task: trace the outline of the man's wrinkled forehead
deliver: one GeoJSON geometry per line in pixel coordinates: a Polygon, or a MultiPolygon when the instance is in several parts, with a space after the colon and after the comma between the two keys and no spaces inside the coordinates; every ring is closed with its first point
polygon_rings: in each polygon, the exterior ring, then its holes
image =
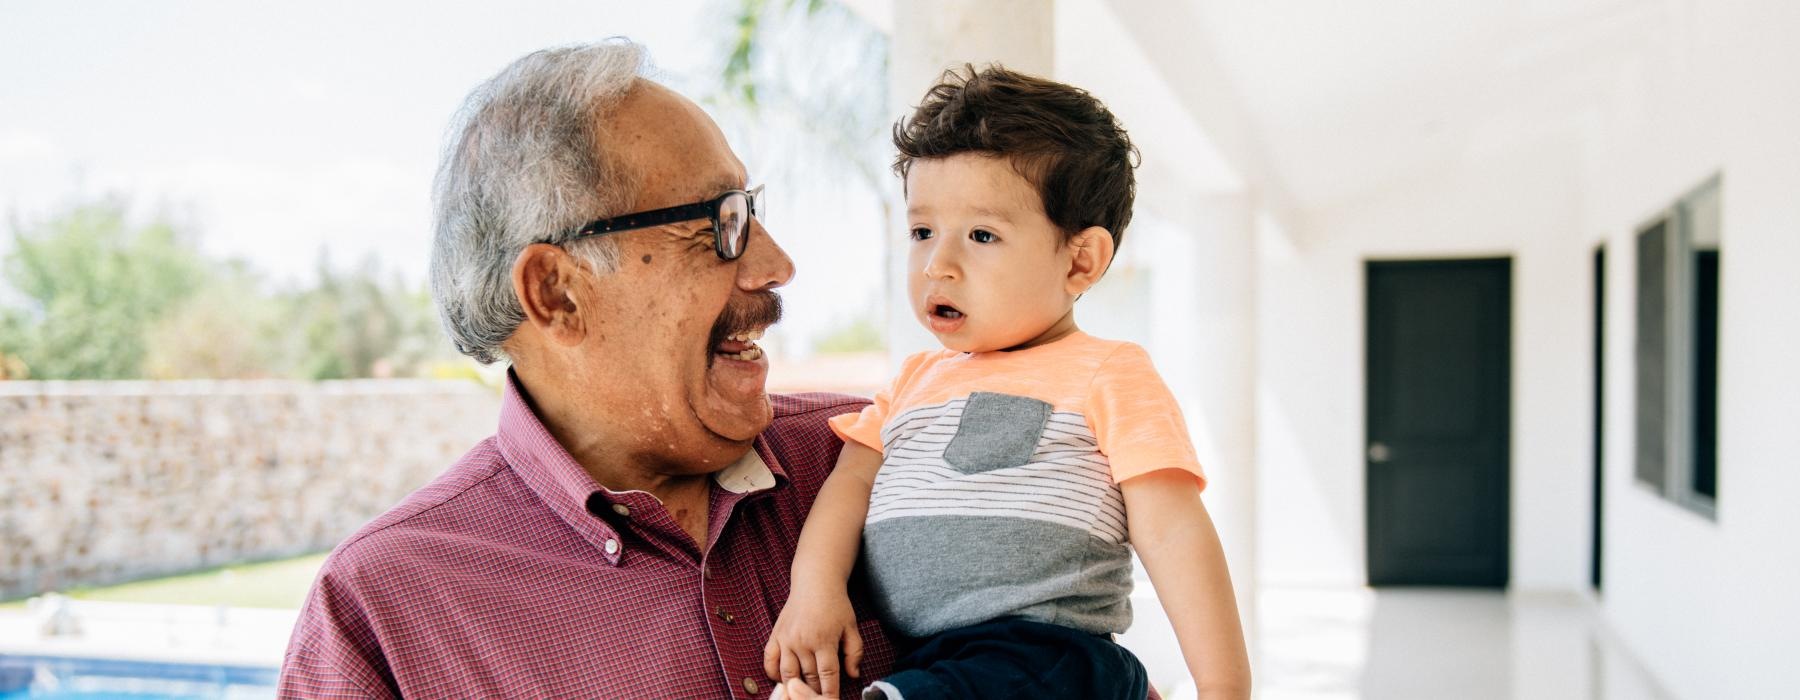
{"type": "Polygon", "coordinates": [[[744,166],[730,147],[716,123],[693,101],[654,82],[640,79],[612,116],[608,139],[621,158],[635,169],[640,180],[640,197],[645,205],[672,206],[710,197],[726,190],[745,188],[747,177],[744,166]]]}

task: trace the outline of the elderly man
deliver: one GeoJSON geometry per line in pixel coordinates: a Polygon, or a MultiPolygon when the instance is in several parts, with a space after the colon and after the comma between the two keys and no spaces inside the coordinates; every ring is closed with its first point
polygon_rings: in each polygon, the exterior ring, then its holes
{"type": "MultiPolygon", "coordinates": [[[[793,275],[792,263],[756,218],[757,194],[717,126],[692,102],[640,76],[646,63],[640,46],[618,41],[538,52],[514,63],[470,96],[437,178],[432,283],[445,326],[461,351],[481,361],[511,360],[497,431],[430,483],[339,545],[309,593],[280,675],[282,696],[767,698],[773,689],[762,668],[763,645],[789,589],[789,565],[801,524],[840,448],[825,419],[862,406],[846,396],[765,396],[766,363],[754,341],[781,315],[774,291],[793,275]]],[[[867,676],[887,671],[893,647],[866,610],[859,610],[867,676]]],[[[844,678],[844,695],[854,697],[862,684],[844,678]]]]}

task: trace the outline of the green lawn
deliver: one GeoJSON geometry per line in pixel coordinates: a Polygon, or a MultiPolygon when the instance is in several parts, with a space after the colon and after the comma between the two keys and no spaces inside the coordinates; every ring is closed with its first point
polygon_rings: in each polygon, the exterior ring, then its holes
{"type": "MultiPolygon", "coordinates": [[[[105,587],[75,589],[63,593],[72,599],[141,603],[296,609],[301,605],[307,590],[327,555],[320,553],[290,559],[228,566],[222,568],[163,578],[145,580],[105,587]]],[[[0,607],[23,607],[25,600],[0,603],[0,607]]]]}

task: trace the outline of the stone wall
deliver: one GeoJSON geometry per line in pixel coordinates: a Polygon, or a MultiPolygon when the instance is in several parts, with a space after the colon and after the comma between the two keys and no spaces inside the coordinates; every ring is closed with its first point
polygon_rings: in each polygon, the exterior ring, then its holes
{"type": "Polygon", "coordinates": [[[313,383],[278,381],[90,382],[0,382],[0,600],[73,587],[103,584],[326,549],[424,483],[495,429],[499,399],[496,389],[464,381],[360,380],[313,383]]]}

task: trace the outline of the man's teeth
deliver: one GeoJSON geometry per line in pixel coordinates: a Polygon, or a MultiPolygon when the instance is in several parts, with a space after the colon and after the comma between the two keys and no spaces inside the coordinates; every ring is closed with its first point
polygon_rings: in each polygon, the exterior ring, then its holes
{"type": "Polygon", "coordinates": [[[717,356],[745,361],[754,361],[763,357],[763,350],[753,343],[763,337],[765,331],[758,329],[736,333],[726,337],[726,341],[749,345],[746,349],[736,353],[716,352],[717,356]]]}

